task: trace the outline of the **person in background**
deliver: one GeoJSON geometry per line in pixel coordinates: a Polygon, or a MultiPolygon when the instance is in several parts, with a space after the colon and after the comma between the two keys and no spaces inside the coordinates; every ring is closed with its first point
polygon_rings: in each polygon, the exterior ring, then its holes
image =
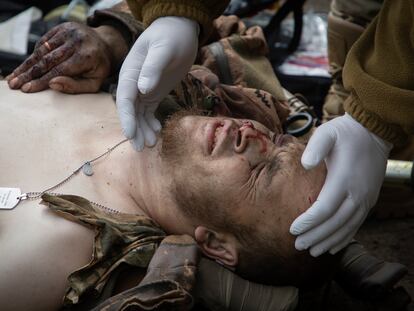
{"type": "Polygon", "coordinates": [[[332,0],[328,19],[328,46],[329,70],[332,77],[332,84],[326,97],[323,107],[323,121],[326,122],[332,119],[345,114],[343,103],[350,94],[345,88],[343,84],[342,74],[345,61],[347,55],[352,46],[361,35],[368,25],[378,13],[381,7],[383,0],[353,0],[349,1],[339,0],[332,0]]]}

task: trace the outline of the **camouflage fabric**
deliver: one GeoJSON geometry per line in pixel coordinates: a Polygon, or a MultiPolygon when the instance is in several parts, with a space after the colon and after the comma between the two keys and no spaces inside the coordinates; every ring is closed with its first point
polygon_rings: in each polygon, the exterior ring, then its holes
{"type": "Polygon", "coordinates": [[[147,273],[144,279],[137,286],[110,298],[93,310],[111,311],[116,310],[127,310],[131,309],[136,310],[190,310],[194,303],[193,297],[191,294],[195,285],[196,268],[200,257],[200,253],[196,243],[193,238],[187,235],[172,235],[164,239],[155,253],[148,267],[147,273]]]}
{"type": "Polygon", "coordinates": [[[42,203],[61,216],[80,223],[95,230],[94,248],[92,259],[88,265],[74,272],[68,277],[69,285],[64,298],[64,304],[76,304],[87,294],[96,296],[100,294],[110,277],[112,272],[123,263],[135,267],[146,268],[159,244],[165,236],[165,232],[146,216],[108,213],[91,205],[88,200],[81,197],[70,195],[53,196],[48,194],[43,194],[42,203]]]}
{"type": "Polygon", "coordinates": [[[183,107],[196,107],[209,113],[216,116],[223,116],[252,119],[260,122],[270,129],[275,130],[282,131],[282,124],[288,116],[290,111],[286,101],[279,101],[271,94],[263,90],[245,87],[238,85],[226,85],[220,83],[218,77],[208,69],[200,66],[201,67],[194,67],[190,72],[175,90],[176,99],[183,107]]]}
{"type": "Polygon", "coordinates": [[[263,90],[271,94],[278,100],[285,100],[283,90],[273,70],[272,66],[267,57],[268,49],[262,28],[255,26],[247,28],[241,20],[235,16],[221,16],[213,22],[214,30],[208,45],[200,48],[196,63],[209,69],[219,77],[221,83],[263,90]],[[224,77],[220,73],[229,71],[229,81],[225,81],[224,77]]]}
{"type": "Polygon", "coordinates": [[[222,16],[214,21],[214,31],[210,39],[215,41],[203,47],[199,51],[196,62],[188,74],[175,89],[164,105],[172,101],[176,102],[180,108],[185,107],[196,107],[207,112],[207,114],[240,118],[247,118],[255,120],[265,125],[270,129],[282,131],[282,125],[288,116],[290,111],[287,101],[282,88],[274,73],[271,65],[266,56],[268,49],[263,33],[260,27],[247,28],[242,21],[235,16],[222,16]]]}

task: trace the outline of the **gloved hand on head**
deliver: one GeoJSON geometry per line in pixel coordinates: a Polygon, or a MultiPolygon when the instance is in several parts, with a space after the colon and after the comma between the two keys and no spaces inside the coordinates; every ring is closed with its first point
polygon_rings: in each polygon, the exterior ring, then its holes
{"type": "Polygon", "coordinates": [[[311,169],[325,159],[327,170],[327,176],[323,187],[317,199],[310,208],[293,222],[290,228],[291,233],[298,236],[295,243],[296,250],[310,249],[311,256],[318,256],[328,251],[333,254],[339,251],[349,243],[367,216],[369,211],[376,202],[385,174],[387,159],[392,145],[373,134],[349,115],[345,114],[326,123],[317,128],[310,140],[302,156],[301,162],[305,169],[311,169]]]}
{"type": "Polygon", "coordinates": [[[156,134],[161,128],[160,122],[155,118],[154,114],[160,101],[165,97],[184,76],[188,72],[194,61],[197,54],[199,26],[195,21],[186,18],[169,16],[156,19],[139,37],[128,54],[120,70],[116,102],[119,116],[124,135],[130,140],[136,150],[142,150],[145,146],[154,146],[157,140],[156,134]]]}

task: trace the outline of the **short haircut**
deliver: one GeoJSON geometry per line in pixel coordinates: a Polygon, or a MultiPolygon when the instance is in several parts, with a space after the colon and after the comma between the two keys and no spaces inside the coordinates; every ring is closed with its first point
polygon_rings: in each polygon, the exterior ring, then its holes
{"type": "MultiPolygon", "coordinates": [[[[272,285],[292,285],[303,288],[318,286],[331,277],[336,266],[337,258],[328,254],[313,258],[307,250],[299,252],[294,249],[293,241],[287,251],[286,241],[280,241],[269,233],[265,233],[256,226],[250,226],[241,222],[234,214],[229,202],[224,203],[215,196],[212,185],[214,178],[206,178],[211,174],[199,165],[182,162],[189,158],[184,156],[188,151],[186,146],[180,145],[173,141],[173,137],[187,135],[178,125],[177,129],[169,127],[170,135],[163,135],[162,155],[172,167],[173,181],[171,190],[178,207],[188,217],[215,230],[228,232],[234,235],[242,246],[239,250],[239,262],[235,271],[241,276],[252,281],[272,285]],[[197,182],[203,178],[203,183],[197,182]]],[[[184,112],[173,117],[172,125],[178,119],[190,114],[184,112]]],[[[287,238],[294,240],[287,232],[287,238]]]]}
{"type": "Polygon", "coordinates": [[[336,265],[336,257],[326,254],[315,258],[309,255],[308,250],[297,252],[293,246],[291,251],[286,252],[286,246],[282,246],[283,242],[278,240],[269,233],[265,234],[256,227],[247,225],[242,223],[232,215],[231,209],[221,205],[208,188],[200,189],[193,187],[183,179],[176,179],[172,190],[178,207],[182,210],[187,217],[194,219],[215,230],[228,232],[234,235],[242,246],[239,250],[239,262],[236,268],[237,274],[246,279],[267,285],[291,285],[303,288],[315,287],[332,278],[336,265]]]}

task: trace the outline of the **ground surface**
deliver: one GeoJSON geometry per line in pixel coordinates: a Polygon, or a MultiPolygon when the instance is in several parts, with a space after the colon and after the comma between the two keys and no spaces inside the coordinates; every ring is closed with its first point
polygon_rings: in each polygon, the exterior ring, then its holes
{"type": "MultiPolygon", "coordinates": [[[[371,219],[366,222],[357,235],[357,240],[361,242],[370,252],[378,257],[387,260],[402,263],[408,267],[408,275],[402,279],[398,285],[403,286],[414,300],[414,218],[405,218],[403,219],[387,219],[383,220],[371,219]]],[[[333,308],[328,310],[344,311],[349,310],[359,311],[369,310],[366,305],[352,301],[345,295],[337,294],[331,303],[333,308]]],[[[414,304],[412,301],[406,310],[414,311],[414,304]]],[[[391,311],[392,309],[386,309],[391,311]]]]}

